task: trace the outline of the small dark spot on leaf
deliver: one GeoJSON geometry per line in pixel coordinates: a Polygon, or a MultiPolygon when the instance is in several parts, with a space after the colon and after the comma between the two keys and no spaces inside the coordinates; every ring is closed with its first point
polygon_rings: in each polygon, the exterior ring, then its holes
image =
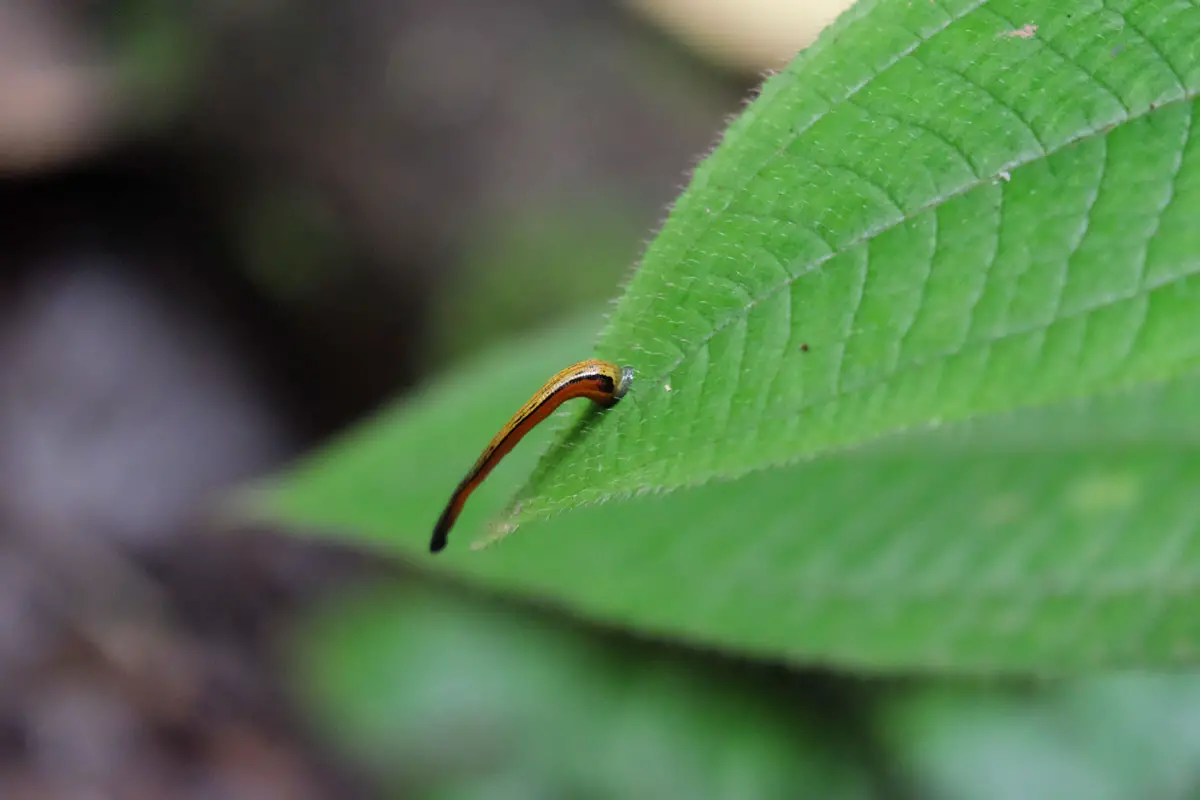
{"type": "Polygon", "coordinates": [[[800,346],[800,350],[803,352],[807,352],[809,351],[809,347],[808,343],[802,343],[800,346]]]}

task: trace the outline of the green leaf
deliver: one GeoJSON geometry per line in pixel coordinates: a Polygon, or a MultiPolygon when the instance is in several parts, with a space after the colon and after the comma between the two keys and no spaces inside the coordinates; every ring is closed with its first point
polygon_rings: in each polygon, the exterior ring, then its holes
{"type": "Polygon", "coordinates": [[[636,492],[669,490],[863,445],[932,421],[955,422],[1122,389],[1132,384],[1176,377],[1200,366],[1196,258],[1200,248],[1200,148],[1190,143],[1194,93],[1200,82],[1200,10],[1183,3],[910,3],[862,3],[768,85],[699,170],[621,300],[598,347],[601,356],[635,366],[639,383],[620,409],[597,424],[588,448],[555,455],[522,500],[523,516],[636,492]]]}
{"type": "MultiPolygon", "coordinates": [[[[633,391],[610,412],[587,415],[549,450],[519,494],[520,531],[481,555],[456,544],[433,568],[552,601],[568,609],[642,630],[778,658],[884,668],[1060,672],[1098,665],[1196,663],[1200,560],[1196,542],[1200,387],[1200,225],[1200,149],[1190,137],[1200,66],[1200,10],[1187,3],[926,3],[901,1],[859,4],[765,89],[698,170],[608,323],[599,354],[637,369],[633,391]]],[[[564,340],[517,348],[432,389],[394,423],[377,426],[260,499],[260,510],[300,525],[333,529],[407,553],[419,551],[446,494],[492,433],[546,375],[583,354],[564,340]]],[[[468,507],[455,539],[473,530],[529,473],[532,444],[520,447],[468,507]]]]}
{"type": "Polygon", "coordinates": [[[655,648],[597,640],[496,603],[471,603],[447,594],[424,590],[391,591],[378,588],[336,602],[303,627],[295,638],[296,687],[318,722],[360,763],[421,797],[652,797],[657,798],[786,797],[803,785],[805,797],[868,798],[864,776],[817,734],[804,710],[778,704],[779,687],[755,685],[763,670],[707,667],[655,648]]]}

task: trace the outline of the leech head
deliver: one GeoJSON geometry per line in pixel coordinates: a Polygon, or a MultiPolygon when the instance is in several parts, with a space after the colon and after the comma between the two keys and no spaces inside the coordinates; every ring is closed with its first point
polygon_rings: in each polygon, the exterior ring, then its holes
{"type": "Polygon", "coordinates": [[[614,402],[621,399],[629,390],[634,378],[634,369],[630,366],[622,366],[620,377],[614,389],[613,394],[614,402]]]}

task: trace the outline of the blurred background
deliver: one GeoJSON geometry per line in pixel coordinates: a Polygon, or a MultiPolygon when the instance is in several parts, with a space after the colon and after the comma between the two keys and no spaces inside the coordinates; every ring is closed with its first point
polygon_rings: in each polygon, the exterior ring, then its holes
{"type": "Polygon", "coordinates": [[[752,663],[573,623],[554,614],[431,582],[375,558],[265,530],[214,537],[203,512],[214,494],[275,470],[486,345],[603,306],[618,290],[695,163],[759,84],[834,17],[842,4],[773,0],[383,0],[0,0],[0,798],[858,798],[1186,798],[1200,796],[1200,677],[1130,674],[1059,684],[886,680],[752,663]]]}
{"type": "MultiPolygon", "coordinates": [[[[410,584],[382,562],[265,532],[213,538],[200,513],[213,493],[274,469],[497,337],[530,330],[612,299],[688,174],[769,68],[780,66],[838,11],[813,4],[701,0],[226,0],[189,4],[144,0],[0,0],[0,798],[66,797],[299,798],[467,793],[461,796],[562,796],[568,783],[589,796],[610,796],[586,772],[547,777],[509,757],[499,778],[482,723],[537,717],[528,704],[547,668],[604,670],[611,650],[575,630],[529,632],[525,612],[458,598],[457,605],[392,594],[347,593],[379,576],[393,587],[410,584]],[[460,700],[455,717],[430,683],[451,663],[479,666],[486,660],[504,709],[460,700]],[[425,647],[445,660],[389,663],[372,634],[377,614],[388,620],[388,641],[447,635],[425,647]],[[428,711],[461,726],[444,748],[406,743],[428,711]],[[471,629],[505,630],[514,635],[463,644],[471,629]],[[380,702],[390,710],[376,727],[361,715],[380,702]]],[[[550,695],[555,714],[576,714],[550,695]]]]}

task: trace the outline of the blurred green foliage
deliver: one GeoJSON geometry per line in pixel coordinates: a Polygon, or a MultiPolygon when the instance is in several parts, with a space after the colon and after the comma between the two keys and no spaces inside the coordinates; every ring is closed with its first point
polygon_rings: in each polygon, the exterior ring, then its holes
{"type": "Polygon", "coordinates": [[[204,36],[199,30],[198,17],[184,7],[155,0],[120,0],[105,11],[104,17],[108,43],[111,48],[119,79],[127,97],[137,99],[124,111],[130,121],[141,127],[152,128],[170,125],[189,107],[204,60],[209,57],[204,36]]]}
{"type": "Polygon", "coordinates": [[[580,629],[534,609],[418,583],[404,590],[377,586],[346,594],[293,633],[290,656],[298,667],[293,688],[342,752],[406,796],[477,798],[523,797],[668,798],[903,798],[1005,800],[1184,800],[1200,790],[1200,679],[1193,675],[1130,674],[1072,681],[1015,685],[1005,682],[865,682],[795,675],[580,629]],[[859,700],[852,714],[825,700],[831,690],[859,700]]]}
{"type": "Polygon", "coordinates": [[[567,322],[583,310],[610,299],[616,286],[631,272],[643,232],[639,219],[621,212],[622,204],[617,197],[606,198],[601,191],[589,208],[528,206],[482,225],[466,242],[451,290],[438,293],[431,321],[436,355],[442,362],[478,351],[487,343],[503,337],[530,333],[567,322]]]}
{"type": "Polygon", "coordinates": [[[961,685],[923,688],[900,695],[881,708],[879,720],[889,750],[898,763],[897,771],[907,773],[919,789],[918,796],[932,799],[1023,800],[1158,798],[1193,798],[1200,789],[1200,676],[1183,674],[1167,675],[1131,673],[1118,676],[1080,680],[1021,692],[973,688],[961,685]]]}
{"type": "Polygon", "coordinates": [[[829,799],[869,797],[863,773],[819,731],[801,706],[782,706],[753,679],[765,670],[713,664],[659,648],[592,636],[533,613],[520,613],[500,602],[470,601],[448,592],[421,589],[363,592],[327,609],[299,636],[297,658],[301,695],[312,699],[314,713],[339,735],[345,749],[374,770],[429,797],[641,797],[695,799],[710,797],[787,797],[810,786],[829,799]]]}

